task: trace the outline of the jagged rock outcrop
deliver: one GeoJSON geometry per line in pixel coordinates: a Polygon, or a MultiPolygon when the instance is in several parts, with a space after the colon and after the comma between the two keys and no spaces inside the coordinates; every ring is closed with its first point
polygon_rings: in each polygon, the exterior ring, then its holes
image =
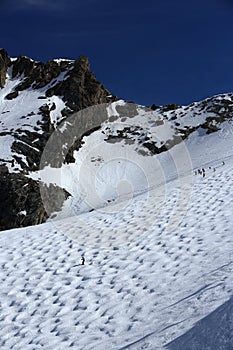
{"type": "Polygon", "coordinates": [[[47,85],[54,79],[58,77],[61,72],[66,71],[71,63],[68,61],[61,62],[59,65],[56,61],[51,60],[45,63],[41,62],[36,62],[27,57],[23,56],[19,56],[17,59],[12,62],[12,78],[19,76],[23,76],[23,80],[15,89],[15,91],[22,91],[30,87],[34,89],[39,89],[47,85]]]}
{"type": "Polygon", "coordinates": [[[12,228],[32,225],[41,223],[48,217],[44,209],[42,201],[40,197],[39,184],[31,179],[27,178],[21,174],[17,173],[9,173],[7,168],[1,165],[0,170],[0,199],[1,197],[0,206],[0,230],[10,229],[12,228]]]}
{"type": "MultiPolygon", "coordinates": [[[[64,79],[51,87],[48,87],[45,93],[46,97],[50,97],[54,95],[62,96],[68,107],[72,112],[77,111],[96,104],[104,103],[114,101],[116,100],[116,96],[112,96],[106,88],[97,80],[95,76],[90,70],[90,65],[87,57],[82,55],[73,64],[71,61],[65,60],[59,63],[51,60],[46,63],[32,61],[31,59],[20,55],[16,60],[12,62],[12,77],[23,75],[24,77],[23,81],[16,87],[14,91],[7,95],[7,99],[12,99],[17,97],[19,92],[31,87],[34,89],[39,89],[47,86],[50,82],[58,77],[62,72],[66,72],[64,79]]],[[[4,86],[6,71],[10,61],[8,62],[4,56],[2,72],[2,87],[4,86]]],[[[63,112],[66,114],[67,110],[63,112]]],[[[8,57],[6,53],[4,54],[8,57]]]]}
{"type": "MultiPolygon", "coordinates": [[[[38,106],[38,99],[41,101],[37,110],[32,110],[28,113],[22,115],[22,104],[24,100],[19,104],[20,108],[15,108],[13,118],[20,121],[21,126],[8,129],[4,124],[4,117],[0,136],[12,136],[11,159],[0,159],[0,230],[43,223],[51,212],[47,213],[42,202],[40,192],[42,184],[28,178],[29,171],[39,170],[42,153],[47,142],[56,128],[56,124],[51,117],[52,110],[62,114],[59,120],[64,120],[67,116],[84,108],[101,103],[111,102],[117,99],[99,82],[91,71],[87,56],[80,56],[75,62],[67,59],[51,60],[45,63],[36,61],[21,55],[16,59],[11,60],[6,51],[1,48],[0,53],[0,88],[4,89],[8,71],[11,82],[16,82],[4,98],[10,104],[17,106],[17,99],[26,92],[39,91],[39,95],[36,101],[29,101],[33,105],[38,106]],[[59,111],[55,102],[50,102],[55,95],[65,106],[63,110],[59,111]],[[30,120],[37,120],[34,126],[30,120]],[[12,167],[9,172],[7,166],[12,167]]],[[[57,187],[47,189],[44,185],[43,190],[44,198],[54,192],[55,201],[49,197],[50,204],[55,211],[60,209],[64,201],[69,195],[65,190],[57,187]]],[[[67,151],[66,162],[74,161],[73,152],[82,141],[77,139],[74,145],[67,151]]],[[[0,116],[11,112],[9,106],[9,110],[0,110],[0,116]]],[[[32,94],[32,99],[36,96],[32,94]]]]}
{"type": "Polygon", "coordinates": [[[74,111],[78,111],[93,105],[115,101],[116,97],[111,95],[107,89],[98,81],[94,75],[90,70],[90,65],[87,56],[80,56],[74,63],[74,68],[68,73],[68,78],[60,82],[56,85],[46,91],[46,96],[59,95],[63,96],[66,101],[69,108],[74,111]]]}
{"type": "Polygon", "coordinates": [[[19,55],[17,59],[13,64],[12,74],[12,78],[14,78],[18,75],[20,75],[25,74],[23,75],[28,76],[32,73],[34,66],[35,68],[35,62],[30,59],[30,58],[23,56],[19,55]]]}
{"type": "Polygon", "coordinates": [[[4,49],[0,49],[0,88],[3,88],[5,84],[7,70],[10,65],[11,65],[11,61],[7,53],[4,49]]]}
{"type": "Polygon", "coordinates": [[[0,199],[1,197],[0,206],[0,230],[12,229],[11,228],[28,226],[42,223],[49,217],[41,197],[40,192],[43,191],[44,199],[45,201],[47,192],[50,196],[49,201],[54,209],[55,211],[60,209],[64,201],[69,195],[66,191],[56,186],[50,185],[49,187],[40,185],[38,182],[26,177],[22,174],[16,173],[9,173],[6,166],[0,166],[0,199]],[[54,197],[50,195],[54,193],[54,197]]]}

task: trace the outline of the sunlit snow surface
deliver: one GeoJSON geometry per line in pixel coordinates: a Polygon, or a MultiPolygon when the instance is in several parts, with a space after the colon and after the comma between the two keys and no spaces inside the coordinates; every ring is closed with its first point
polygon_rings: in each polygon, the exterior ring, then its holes
{"type": "MultiPolygon", "coordinates": [[[[196,322],[207,316],[231,297],[233,293],[233,277],[232,273],[233,261],[233,218],[232,214],[233,200],[233,158],[231,125],[226,123],[220,132],[201,136],[196,131],[186,143],[193,165],[191,172],[194,181],[190,184],[192,192],[187,205],[180,208],[181,222],[177,227],[169,228],[169,224],[177,214],[177,203],[180,187],[178,179],[169,178],[170,170],[169,157],[161,154],[158,158],[167,178],[164,185],[118,203],[90,212],[37,226],[3,232],[0,236],[0,276],[1,280],[0,297],[0,346],[2,350],[17,349],[35,349],[62,350],[66,349],[85,350],[161,349],[174,340],[194,327],[196,322]],[[193,173],[197,167],[206,167],[206,178],[193,173]],[[86,259],[85,265],[81,266],[80,259],[84,255],[86,259]]],[[[221,316],[218,330],[224,340],[227,319],[221,316]]],[[[192,335],[189,339],[189,349],[208,349],[207,344],[195,346],[192,335]]],[[[178,345],[185,343],[172,343],[171,349],[187,349],[178,345]]],[[[211,327],[208,335],[211,340],[211,327]]],[[[185,190],[181,194],[185,199],[185,190]]],[[[217,324],[212,319],[211,324],[217,324]]]]}

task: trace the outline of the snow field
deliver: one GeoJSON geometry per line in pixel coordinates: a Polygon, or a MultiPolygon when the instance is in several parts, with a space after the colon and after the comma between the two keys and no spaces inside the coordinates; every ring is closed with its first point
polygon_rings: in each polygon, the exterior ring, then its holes
{"type": "Polygon", "coordinates": [[[228,299],[232,294],[232,249],[233,245],[231,208],[233,199],[232,190],[233,166],[230,161],[224,166],[219,165],[215,173],[208,171],[206,178],[196,177],[190,204],[179,227],[170,232],[166,228],[171,218],[176,201],[178,188],[174,188],[174,182],[167,183],[166,200],[155,191],[133,198],[126,206],[114,211],[96,211],[60,221],[54,221],[35,227],[13,230],[1,233],[0,240],[0,276],[1,280],[0,303],[0,345],[2,349],[87,349],[158,349],[186,331],[198,320],[205,316],[228,299]],[[84,253],[86,260],[85,266],[80,266],[80,258],[84,253]]]}
{"type": "MultiPolygon", "coordinates": [[[[135,151],[135,147],[122,141],[116,144],[108,144],[100,130],[85,138],[85,143],[75,156],[76,162],[58,169],[59,175],[49,172],[40,174],[45,182],[55,182],[61,180],[60,184],[73,194],[70,208],[66,207],[60,215],[64,220],[54,220],[39,226],[2,232],[0,236],[0,278],[1,282],[0,297],[0,347],[4,350],[38,349],[59,350],[69,349],[84,350],[162,349],[165,345],[186,332],[198,321],[213,311],[231,297],[233,289],[232,266],[233,261],[232,210],[233,199],[232,192],[233,166],[231,124],[226,122],[221,125],[221,131],[210,135],[199,129],[192,134],[182,146],[190,157],[184,158],[179,145],[167,152],[154,157],[145,157],[135,151]],[[206,178],[194,174],[194,169],[206,168],[206,178]],[[87,260],[85,266],[81,266],[80,259],[83,254],[87,260]],[[69,217],[71,212],[81,214],[69,217]],[[92,212],[79,213],[96,208],[92,212]],[[80,170],[80,178],[75,177],[80,170]],[[115,183],[123,186],[118,188],[115,183]]],[[[147,115],[146,129],[149,133],[154,125],[155,140],[162,140],[173,133],[170,125],[158,138],[155,114],[147,115]]],[[[25,127],[22,120],[16,121],[12,113],[5,120],[5,131],[14,124],[18,128],[25,127]]],[[[203,114],[198,118],[188,115],[189,126],[197,125],[207,117],[203,114]]],[[[142,123],[146,113],[142,110],[135,119],[127,120],[127,124],[142,123]]],[[[15,99],[16,104],[22,97],[22,107],[31,97],[24,92],[15,99]]],[[[55,125],[59,118],[59,113],[52,112],[51,117],[55,125]]],[[[113,116],[117,113],[115,103],[108,112],[113,116]]],[[[29,112],[39,109],[39,105],[29,105],[29,112]]],[[[119,123],[113,123],[111,132],[117,132],[119,123]]],[[[65,106],[55,100],[58,112],[65,106]]],[[[10,141],[6,140],[5,151],[9,153],[10,141]]],[[[142,135],[135,138],[136,146],[142,135]]],[[[184,116],[182,126],[187,124],[184,116]]],[[[7,115],[7,104],[3,112],[7,115]]]]}

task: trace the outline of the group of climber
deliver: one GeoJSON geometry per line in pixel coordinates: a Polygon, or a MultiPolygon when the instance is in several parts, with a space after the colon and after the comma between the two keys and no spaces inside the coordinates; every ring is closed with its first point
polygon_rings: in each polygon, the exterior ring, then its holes
{"type": "MultiPolygon", "coordinates": [[[[203,168],[195,170],[195,175],[200,175],[204,177],[205,177],[206,173],[205,169],[203,168]]],[[[210,170],[213,169],[213,173],[214,171],[215,173],[216,169],[215,167],[211,168],[211,167],[210,165],[208,169],[210,170]]],[[[222,161],[222,165],[225,165],[225,163],[226,162],[222,161]]]]}
{"type": "Polygon", "coordinates": [[[203,176],[204,178],[205,176],[205,169],[203,168],[201,169],[195,170],[195,175],[197,175],[198,174],[203,176]]]}

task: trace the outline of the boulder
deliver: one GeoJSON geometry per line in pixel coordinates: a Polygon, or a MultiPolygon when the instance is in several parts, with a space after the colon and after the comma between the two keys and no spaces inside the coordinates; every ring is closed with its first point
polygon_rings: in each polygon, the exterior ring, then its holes
{"type": "Polygon", "coordinates": [[[50,185],[48,192],[51,198],[43,198],[46,202],[46,209],[41,197],[41,191],[46,192],[46,186],[39,186],[39,182],[33,180],[18,173],[9,173],[7,167],[1,164],[0,169],[0,230],[3,230],[39,224],[43,223],[48,217],[48,214],[46,210],[50,209],[50,211],[59,211],[61,208],[64,201],[69,195],[66,191],[56,186],[50,185]],[[54,192],[54,197],[50,194],[54,192]]]}
{"type": "Polygon", "coordinates": [[[14,91],[5,96],[6,99],[11,100],[17,97],[19,93],[17,90],[15,91],[14,91]]]}

